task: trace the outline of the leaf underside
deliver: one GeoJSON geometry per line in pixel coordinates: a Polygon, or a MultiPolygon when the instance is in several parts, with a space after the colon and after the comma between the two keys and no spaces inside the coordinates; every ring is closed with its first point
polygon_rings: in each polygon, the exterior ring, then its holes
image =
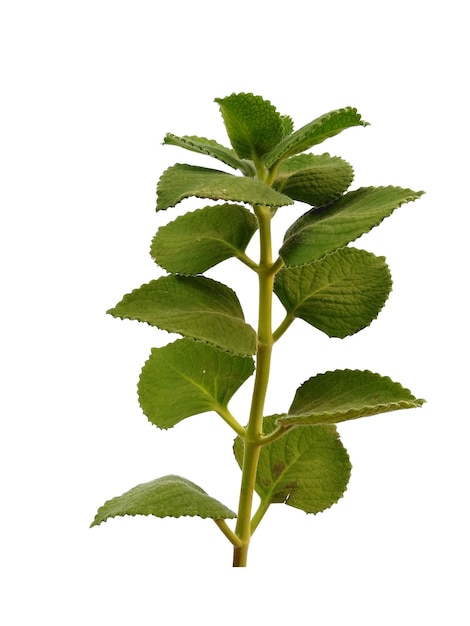
{"type": "Polygon", "coordinates": [[[258,227],[257,219],[249,210],[240,205],[223,204],[204,208],[184,214],[168,224],[159,228],[152,242],[151,249],[151,255],[156,262],[167,271],[184,274],[195,274],[202,273],[208,269],[229,258],[242,254],[258,227]]]}
{"type": "Polygon", "coordinates": [[[291,406],[286,416],[279,419],[279,423],[297,425],[331,424],[397,410],[421,407],[425,401],[412,395],[410,391],[391,379],[369,371],[351,370],[347,369],[331,371],[313,377],[306,381],[298,388],[291,406]]]}
{"type": "Polygon", "coordinates": [[[180,137],[169,133],[164,137],[164,144],[178,146],[194,152],[207,155],[217,159],[229,166],[240,171],[246,176],[255,176],[256,172],[253,164],[249,161],[243,159],[239,159],[234,151],[224,146],[213,140],[201,137],[193,136],[184,136],[180,137]]]}
{"type": "Polygon", "coordinates": [[[137,486],[120,496],[108,501],[99,509],[90,527],[96,526],[109,519],[118,516],[152,515],[160,518],[167,517],[196,516],[203,518],[224,519],[235,518],[236,514],[218,501],[211,497],[197,485],[182,477],[173,475],[169,475],[137,486]]]}
{"type": "MultiPolygon", "coordinates": [[[[283,503],[302,510],[307,513],[318,513],[332,506],[343,496],[350,478],[351,466],[348,454],[340,440],[335,426],[328,425],[293,428],[271,444],[261,447],[256,484],[256,491],[264,503],[283,503]]],[[[268,434],[275,429],[276,424],[281,416],[264,417],[264,433],[268,434]]],[[[243,457],[243,441],[238,437],[234,446],[235,455],[241,467],[243,457]]]]}
{"type": "Polygon", "coordinates": [[[300,318],[330,336],[343,338],[353,334],[368,326],[378,315],[388,297],[392,285],[390,273],[384,257],[378,257],[371,253],[353,248],[342,248],[310,264],[281,270],[276,277],[274,290],[289,316],[300,318]]]}
{"type": "Polygon", "coordinates": [[[112,309],[108,311],[112,316],[141,321],[168,331],[213,344],[234,354],[250,355],[256,352],[256,334],[253,328],[245,323],[242,308],[234,291],[220,282],[201,276],[191,276],[169,275],[150,282],[128,294],[112,309]]]}
{"type": "Polygon", "coordinates": [[[187,417],[210,411],[225,409],[231,397],[254,371],[254,363],[252,358],[230,354],[207,344],[183,338],[160,348],[153,348],[150,356],[142,370],[138,385],[139,402],[144,413],[151,423],[163,429],[170,428],[187,417]]]}

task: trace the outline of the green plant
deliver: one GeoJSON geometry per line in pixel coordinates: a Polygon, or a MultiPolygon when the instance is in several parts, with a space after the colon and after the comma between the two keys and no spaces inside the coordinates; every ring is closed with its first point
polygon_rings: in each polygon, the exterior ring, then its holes
{"type": "Polygon", "coordinates": [[[332,337],[344,338],[366,328],[377,316],[391,291],[391,278],[385,259],[347,245],[374,227],[404,203],[417,199],[423,193],[393,186],[361,188],[347,192],[353,180],[353,168],[341,158],[304,152],[350,127],[367,125],[353,107],[335,110],[294,131],[291,117],[280,115],[269,102],[253,94],[241,93],[217,100],[232,148],[201,137],[166,135],[164,143],[213,157],[243,175],[179,163],[165,170],[157,186],[157,211],[165,210],[192,196],[220,202],[182,215],[158,230],[151,244],[151,257],[169,273],[129,293],[109,313],[115,317],[137,320],[184,337],[163,347],[153,349],[141,372],[138,388],[139,403],[150,422],[165,430],[190,416],[213,410],[236,432],[234,452],[242,473],[237,515],[186,478],[170,475],[138,486],[121,496],[106,502],[99,510],[91,526],[121,515],[190,516],[212,518],[234,547],[233,566],[245,566],[251,537],[270,505],[279,502],[312,514],[325,510],[343,497],[352,468],[346,451],[339,439],[335,423],[390,411],[421,406],[423,402],[391,379],[369,371],[335,370],[313,376],[298,388],[287,412],[265,417],[264,410],[273,346],[297,317],[332,337]],[[206,270],[233,256],[258,277],[258,330],[247,324],[238,297],[230,287],[202,275],[206,270]],[[272,254],[271,223],[278,210],[296,201],[306,203],[310,208],[288,228],[278,254],[272,254]],[[255,371],[251,408],[238,420],[229,409],[230,398],[255,371]],[[272,308],[273,292],[285,308],[285,318],[273,329],[272,308]],[[245,250],[256,231],[259,237],[259,259],[253,260],[245,250]],[[252,514],[254,490],[261,500],[258,509],[252,514]],[[234,530],[226,521],[231,518],[237,518],[234,530]]]}

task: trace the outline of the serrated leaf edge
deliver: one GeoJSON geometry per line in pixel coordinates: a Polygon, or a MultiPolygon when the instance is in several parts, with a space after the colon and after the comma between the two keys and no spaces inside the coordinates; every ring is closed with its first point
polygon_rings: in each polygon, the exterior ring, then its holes
{"type": "MultiPolygon", "coordinates": [[[[122,514],[118,513],[111,515],[109,515],[101,521],[96,521],[102,509],[103,509],[108,505],[125,496],[134,489],[148,483],[142,483],[130,489],[119,496],[117,496],[108,500],[100,507],[98,509],[94,519],[89,528],[105,523],[110,519],[117,517],[133,517],[140,516],[147,517],[152,516],[161,519],[168,517],[174,518],[187,517],[199,517],[202,519],[234,519],[238,516],[222,503],[208,494],[201,488],[190,481],[179,476],[170,474],[159,478],[170,478],[179,479],[182,483],[188,487],[188,482],[196,486],[201,494],[206,496],[226,509],[231,514],[224,517],[219,517],[215,518],[208,515],[202,515],[195,513],[183,513],[179,515],[157,515],[154,513],[128,513],[122,514]]],[[[155,481],[149,481],[150,483],[155,481]]]]}
{"type": "MultiPolygon", "coordinates": [[[[338,420],[340,422],[363,417],[367,417],[396,410],[412,408],[419,408],[427,401],[424,399],[415,398],[409,389],[391,379],[391,377],[381,375],[370,370],[348,369],[337,369],[318,374],[314,378],[337,372],[344,372],[353,373],[370,374],[395,385],[399,385],[404,392],[410,394],[411,398],[407,400],[375,405],[365,405],[360,409],[351,409],[344,411],[339,411],[331,412],[323,411],[316,413],[309,413],[319,417],[320,421],[310,422],[305,421],[301,422],[295,421],[297,418],[307,420],[310,415],[304,414],[290,414],[288,411],[285,416],[278,419],[279,424],[314,425],[338,423],[332,420],[344,415],[344,419],[338,420]],[[326,422],[321,422],[322,416],[333,418],[326,422]],[[370,409],[380,409],[372,411],[370,409]],[[365,413],[366,409],[369,412],[365,413]]],[[[296,393],[306,384],[312,379],[308,379],[301,384],[296,393]]]]}

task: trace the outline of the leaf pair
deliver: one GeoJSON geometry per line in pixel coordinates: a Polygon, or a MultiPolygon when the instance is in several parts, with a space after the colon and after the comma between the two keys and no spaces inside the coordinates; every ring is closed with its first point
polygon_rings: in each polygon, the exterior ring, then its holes
{"type": "Polygon", "coordinates": [[[331,112],[316,119],[294,132],[291,117],[281,116],[270,102],[252,94],[233,94],[225,98],[215,100],[219,105],[230,141],[239,158],[257,162],[262,161],[268,169],[294,155],[301,153],[352,126],[367,125],[361,118],[356,109],[350,107],[331,112]]]}
{"type": "MultiPolygon", "coordinates": [[[[349,481],[351,466],[347,452],[339,439],[335,424],[341,422],[391,411],[422,406],[424,401],[413,396],[411,392],[389,378],[368,371],[336,370],[312,377],[300,386],[287,413],[264,418],[264,431],[267,436],[280,427],[289,429],[279,438],[261,449],[256,482],[256,490],[265,509],[272,503],[284,503],[309,513],[317,513],[330,507],[342,497],[349,481]]],[[[243,440],[239,437],[235,440],[234,450],[237,461],[242,467],[244,446],[243,440]]]]}
{"type": "MultiPolygon", "coordinates": [[[[280,438],[261,448],[256,481],[256,490],[265,509],[272,504],[283,503],[310,513],[318,513],[332,506],[342,497],[349,481],[351,466],[347,452],[339,439],[335,423],[390,411],[421,406],[424,401],[414,397],[411,392],[388,378],[366,371],[338,370],[313,377],[299,387],[287,414],[264,417],[264,435],[272,434],[279,426],[291,428],[280,438]]],[[[167,476],[134,488],[124,494],[105,503],[99,510],[92,525],[97,525],[111,517],[126,515],[154,515],[158,517],[190,515],[220,519],[236,517],[235,513],[205,493],[200,487],[181,477],[167,476]]],[[[243,462],[244,440],[237,436],[234,446],[234,453],[240,468],[243,462]]],[[[200,382],[194,376],[191,383],[186,371],[185,377],[195,390],[201,388],[200,382]]]]}

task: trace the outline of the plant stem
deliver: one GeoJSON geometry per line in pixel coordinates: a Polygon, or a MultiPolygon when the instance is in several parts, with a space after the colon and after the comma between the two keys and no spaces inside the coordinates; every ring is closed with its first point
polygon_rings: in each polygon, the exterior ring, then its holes
{"type": "Polygon", "coordinates": [[[241,546],[241,541],[235,534],[227,524],[224,519],[213,519],[218,527],[234,546],[241,546]]]}
{"type": "Polygon", "coordinates": [[[263,430],[263,412],[270,371],[271,355],[273,342],[272,329],[272,299],[274,278],[271,243],[271,213],[269,207],[258,207],[254,208],[259,222],[260,250],[260,261],[257,269],[259,280],[258,346],[256,358],[256,373],[250,415],[245,437],[241,487],[237,523],[235,532],[241,541],[241,545],[234,548],[233,565],[237,567],[246,566],[249,545],[251,537],[251,513],[255,483],[263,430]]]}

